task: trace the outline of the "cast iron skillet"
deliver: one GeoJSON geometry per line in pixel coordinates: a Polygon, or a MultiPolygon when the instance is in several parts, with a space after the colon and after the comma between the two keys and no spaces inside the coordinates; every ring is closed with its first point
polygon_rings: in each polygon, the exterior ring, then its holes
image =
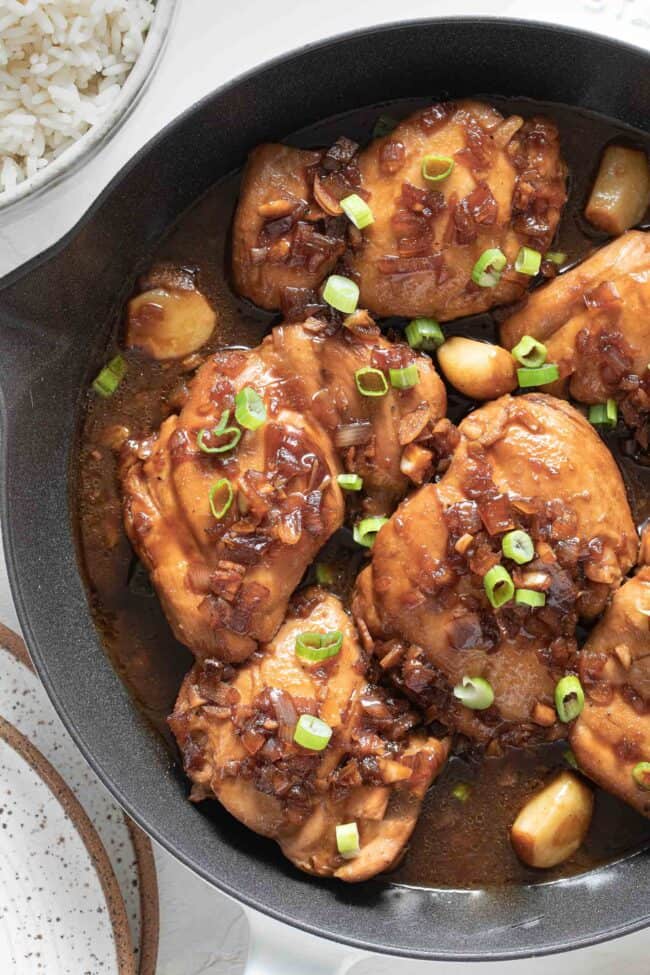
{"type": "Polygon", "coordinates": [[[186,784],[160,741],[150,732],[104,654],[92,622],[77,564],[69,498],[69,476],[84,389],[101,362],[109,324],[132,282],[166,228],[219,177],[242,164],[248,149],[342,111],[403,97],[430,95],[435,98],[491,93],[561,102],[591,109],[642,129],[650,113],[650,56],[638,50],[578,32],[548,26],[482,19],[419,22],[373,29],[319,44],[263,66],[206,98],[161,133],[117,177],[83,220],[61,243],[0,283],[0,368],[2,436],[2,523],[13,592],[28,645],[51,699],[90,764],[126,810],[154,838],[203,877],[235,897],[290,924],[357,947],[422,958],[503,959],[582,946],[640,928],[649,922],[650,855],[638,854],[581,877],[537,886],[475,892],[391,887],[381,880],[352,888],[308,878],[294,870],[271,844],[253,835],[224,814],[209,819],[186,800],[186,784]]]}

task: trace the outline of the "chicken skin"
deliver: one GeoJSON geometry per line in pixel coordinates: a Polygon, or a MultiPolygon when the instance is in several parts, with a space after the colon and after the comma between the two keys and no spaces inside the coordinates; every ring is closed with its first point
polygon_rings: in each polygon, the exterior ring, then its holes
{"type": "Polygon", "coordinates": [[[610,398],[618,399],[625,421],[635,430],[642,445],[648,447],[650,412],[650,233],[631,231],[596,252],[582,263],[531,294],[525,306],[502,324],[502,343],[511,350],[524,335],[531,335],[545,343],[548,351],[548,360],[558,365],[561,376],[555,391],[567,392],[578,401],[589,404],[601,403],[610,398]]]}
{"type": "Polygon", "coordinates": [[[380,659],[381,666],[428,715],[484,745],[494,738],[511,743],[562,736],[553,705],[554,686],[577,652],[574,636],[578,617],[589,620],[599,613],[636,558],[638,540],[619,471],[603,442],[580,414],[564,402],[540,393],[514,398],[506,396],[473,412],[460,425],[460,442],[447,472],[438,484],[427,484],[404,502],[377,535],[370,564],[358,579],[352,608],[366,644],[380,659]],[[510,600],[497,610],[491,606],[484,588],[484,576],[497,564],[508,570],[516,588],[544,594],[546,604],[537,608],[510,600]],[[493,705],[481,710],[470,710],[450,693],[465,677],[483,677],[495,693],[493,705]],[[501,550],[505,533],[526,531],[535,546],[532,558],[520,565],[501,550]]]}
{"type": "Polygon", "coordinates": [[[585,708],[571,727],[570,742],[580,769],[602,787],[631,805],[641,813],[650,817],[650,776],[636,780],[632,773],[639,762],[650,762],[650,567],[645,566],[616,592],[609,608],[590,635],[580,655],[579,672],[585,695],[585,708]]]}
{"type": "Polygon", "coordinates": [[[344,469],[362,472],[367,510],[382,510],[405,495],[409,482],[401,463],[417,449],[421,467],[431,466],[452,425],[441,419],[446,406],[444,388],[428,357],[416,354],[406,346],[391,346],[370,321],[360,334],[312,320],[302,325],[277,327],[256,350],[217,352],[199,368],[181,412],[166,419],[158,433],[143,441],[128,441],[123,451],[120,470],[126,532],[150,574],[176,637],[199,656],[214,656],[226,661],[241,661],[274,635],[283,620],[289,598],[318,551],[343,522],[346,504],[336,478],[344,469]],[[383,397],[363,397],[355,384],[355,369],[393,362],[392,356],[418,365],[419,383],[408,390],[389,389],[383,397]],[[235,397],[245,392],[260,399],[265,418],[253,430],[239,424],[235,397]]]}
{"type": "Polygon", "coordinates": [[[416,822],[423,795],[444,764],[449,743],[412,730],[418,719],[408,705],[369,683],[368,665],[351,621],[336,598],[317,588],[300,595],[274,640],[237,670],[212,659],[197,663],[185,679],[170,724],[180,746],[195,801],[214,795],[231,814],[259,834],[274,839],[291,862],[306,872],[351,882],[365,880],[389,868],[401,858],[416,822]],[[296,655],[296,638],[305,633],[340,633],[343,642],[337,654],[321,662],[306,662],[296,655]],[[333,732],[324,750],[312,750],[294,742],[294,732],[300,715],[318,716],[333,732]],[[347,860],[337,850],[336,826],[351,823],[358,825],[360,853],[347,860]]]}
{"type": "Polygon", "coordinates": [[[232,262],[234,286],[237,291],[261,307],[272,310],[284,309],[292,291],[316,289],[333,268],[344,249],[345,220],[335,199],[325,195],[326,189],[346,195],[354,191],[355,171],[351,164],[357,145],[341,139],[328,153],[308,151],[278,144],[260,145],[251,153],[243,176],[239,203],[234,220],[232,238],[232,262]],[[314,195],[315,180],[318,194],[329,210],[322,209],[314,195]]]}
{"type": "Polygon", "coordinates": [[[525,121],[516,115],[505,119],[496,110],[478,101],[436,104],[405,119],[391,134],[372,142],[359,156],[360,181],[375,219],[345,257],[351,273],[359,278],[361,304],[378,316],[432,316],[442,321],[477,313],[521,298],[531,278],[513,271],[519,248],[525,245],[544,252],[552,241],[566,197],[566,170],[561,158],[557,128],[550,120],[537,117],[525,121]],[[472,271],[480,256],[490,248],[500,248],[509,262],[496,287],[482,287],[472,282],[472,271]],[[423,161],[430,156],[442,156],[455,162],[449,177],[433,183],[422,176],[423,161]]]}

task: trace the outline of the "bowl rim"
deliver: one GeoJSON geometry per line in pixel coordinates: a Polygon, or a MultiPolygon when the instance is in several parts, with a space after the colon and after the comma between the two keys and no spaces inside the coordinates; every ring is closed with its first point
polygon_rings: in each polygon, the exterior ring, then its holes
{"type": "Polygon", "coordinates": [[[168,38],[179,0],[153,0],[155,11],[141,50],[128,75],[119,93],[104,115],[54,160],[34,175],[18,183],[14,190],[0,193],[0,215],[4,216],[17,205],[30,203],[75,173],[104,147],[127,120],[152,79],[159,63],[168,38]]]}

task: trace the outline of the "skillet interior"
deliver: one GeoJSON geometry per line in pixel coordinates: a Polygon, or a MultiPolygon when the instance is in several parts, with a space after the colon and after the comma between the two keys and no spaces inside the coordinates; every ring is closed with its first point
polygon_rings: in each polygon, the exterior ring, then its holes
{"type": "Polygon", "coordinates": [[[137,821],[203,876],[254,906],[319,933],[368,948],[425,957],[505,957],[576,946],[646,924],[637,891],[650,880],[650,859],[644,853],[591,874],[554,884],[476,892],[416,890],[372,883],[351,890],[298,875],[272,849],[225,816],[203,817],[186,802],[184,781],[170,769],[168,752],[148,730],[98,644],[78,572],[68,501],[69,472],[82,390],[102,359],[108,328],[137,267],[144,265],[157,240],[178,215],[219,177],[240,165],[248,148],[349,108],[428,93],[440,98],[487,91],[579,105],[642,128],[650,101],[649,58],[642,53],[570,31],[504,22],[442,21],[380,29],[330,42],[264,68],[212,95],[165,132],[114,182],[90,216],[56,251],[6,282],[0,300],[0,370],[5,448],[3,526],[14,592],[26,635],[45,684],[62,716],[96,770],[137,821]]]}

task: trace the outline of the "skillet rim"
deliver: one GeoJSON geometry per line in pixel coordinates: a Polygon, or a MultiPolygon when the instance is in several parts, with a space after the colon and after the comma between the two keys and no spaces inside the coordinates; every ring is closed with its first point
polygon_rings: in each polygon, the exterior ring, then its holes
{"type": "MultiPolygon", "coordinates": [[[[276,920],[332,942],[369,952],[418,960],[463,961],[467,962],[513,960],[583,948],[643,929],[650,923],[650,908],[645,916],[569,941],[554,941],[535,948],[516,947],[488,953],[444,951],[379,944],[331,930],[323,930],[315,924],[288,916],[287,912],[240,891],[195,861],[193,856],[176,848],[174,839],[168,838],[156,827],[150,826],[131,801],[125,798],[112,776],[99,765],[60,698],[34,636],[20,586],[18,569],[14,556],[7,501],[8,462],[8,438],[3,436],[0,445],[0,512],[8,576],[21,627],[45,689],[66,728],[95,773],[116,800],[140,826],[168,852],[204,880],[235,900],[276,920]]],[[[494,17],[464,16],[420,18],[354,29],[306,44],[256,65],[219,86],[182,111],[146,143],[113,177],[72,228],[58,241],[0,279],[0,293],[58,255],[90,221],[129,174],[153,150],[161,146],[170,134],[220,95],[227,95],[238,86],[265,71],[297,58],[324,51],[350,40],[438,25],[450,28],[456,25],[487,26],[533,34],[557,34],[584,44],[597,44],[613,53],[629,54],[650,63],[650,52],[645,48],[590,31],[541,21],[494,17]]],[[[523,888],[578,884],[620,865],[619,859],[572,878],[533,885],[522,885],[523,888]]],[[[7,403],[0,387],[0,430],[6,430],[7,403]]],[[[643,852],[636,852],[624,858],[624,863],[638,861],[643,852]]],[[[472,895],[474,891],[447,891],[472,895]]]]}

